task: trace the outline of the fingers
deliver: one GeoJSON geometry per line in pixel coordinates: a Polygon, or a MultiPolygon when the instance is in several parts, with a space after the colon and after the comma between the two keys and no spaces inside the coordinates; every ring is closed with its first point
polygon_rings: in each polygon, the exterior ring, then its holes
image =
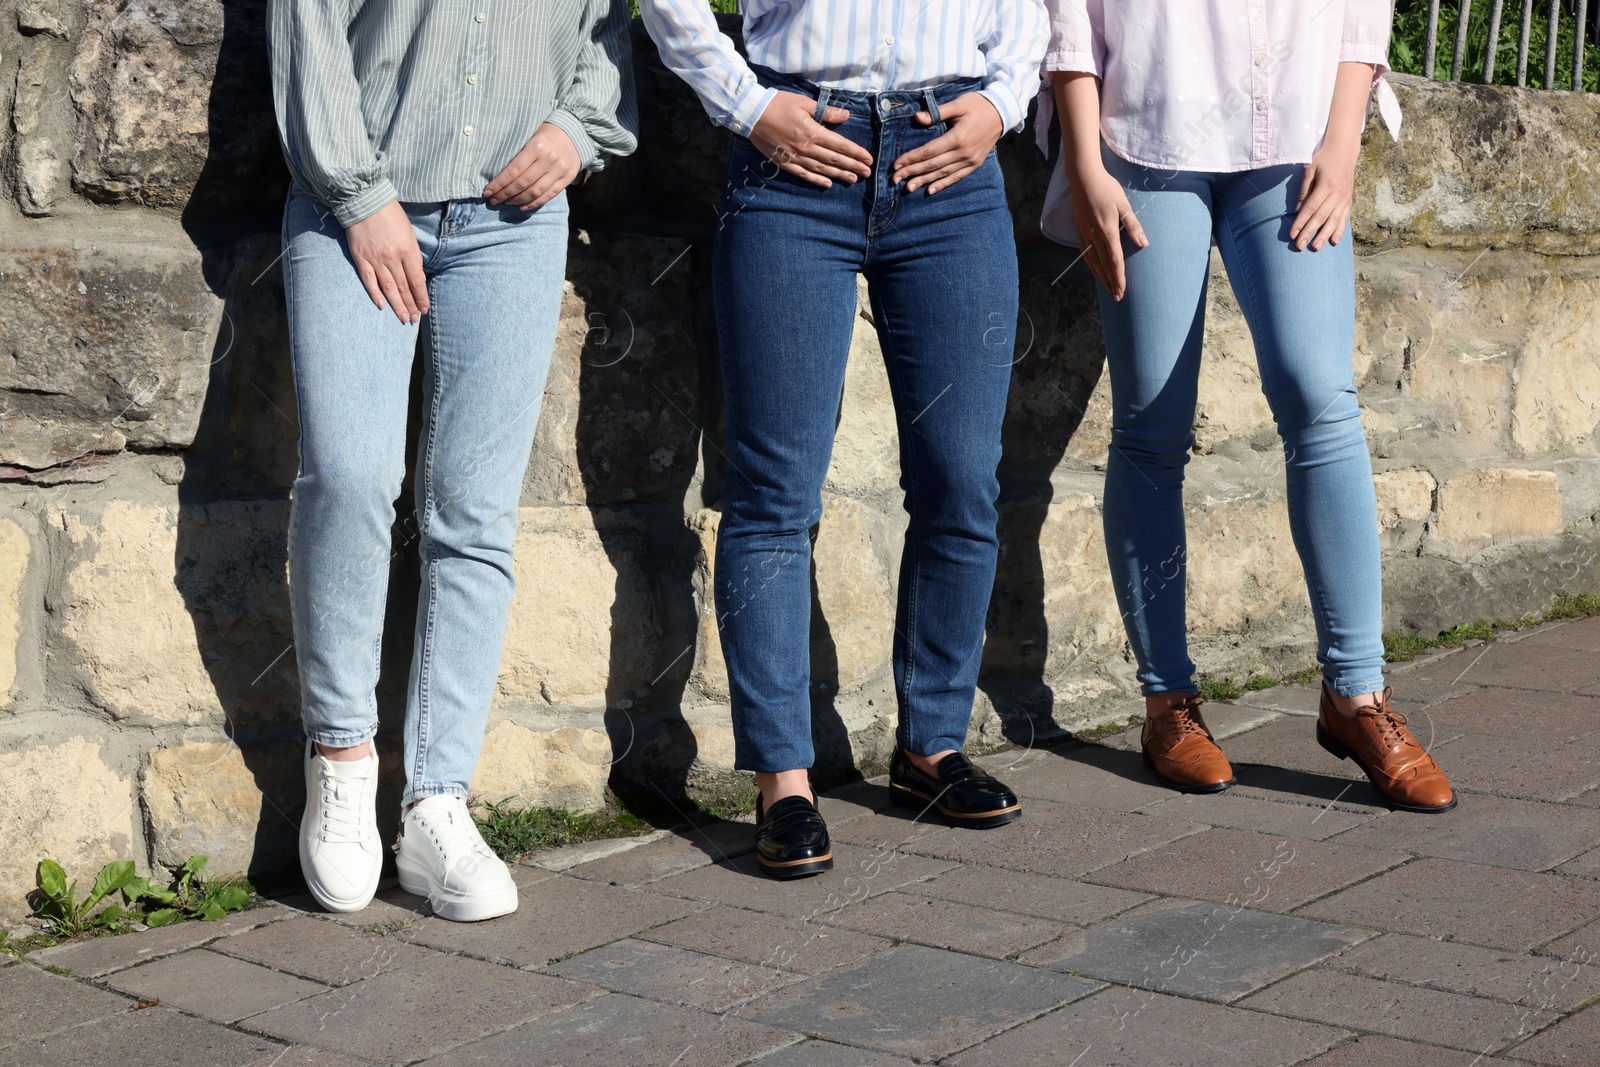
{"type": "Polygon", "coordinates": [[[426,275],[424,271],[419,250],[417,254],[402,257],[401,266],[414,306],[420,314],[427,314],[430,304],[426,275]]]}
{"type": "Polygon", "coordinates": [[[1296,206],[1297,211],[1304,205],[1306,198],[1314,183],[1315,170],[1314,165],[1308,164],[1304,169],[1296,206]]]}
{"type": "Polygon", "coordinates": [[[1119,220],[1124,230],[1137,247],[1142,248],[1148,247],[1149,241],[1129,203],[1125,199],[1120,208],[1119,220]]]}
{"type": "Polygon", "coordinates": [[[850,116],[850,112],[843,108],[837,106],[829,105],[824,109],[823,122],[830,125],[836,125],[847,121],[850,116]]]}
{"type": "MultiPolygon", "coordinates": [[[[977,163],[965,162],[959,165],[946,168],[934,176],[931,184],[927,188],[927,195],[932,196],[953,185],[977,169],[977,163]]],[[[912,192],[919,186],[920,182],[913,182],[908,188],[912,192]]]]}
{"type": "Polygon", "coordinates": [[[375,267],[379,285],[390,306],[402,322],[409,325],[420,317],[412,300],[409,285],[401,284],[404,274],[397,263],[380,263],[375,267]],[[401,277],[395,277],[398,270],[401,277]]]}
{"type": "Polygon", "coordinates": [[[1326,220],[1319,230],[1311,246],[1313,251],[1319,251],[1330,242],[1337,242],[1338,236],[1342,233],[1346,218],[1348,214],[1348,209],[1341,206],[1334,210],[1330,210],[1326,220]]]}
{"type": "Polygon", "coordinates": [[[1107,272],[1106,284],[1115,300],[1120,301],[1125,293],[1125,265],[1121,239],[1121,231],[1114,220],[1110,225],[1105,240],[1105,260],[1107,272]]]}
{"type": "Polygon", "coordinates": [[[826,152],[845,157],[847,161],[846,166],[859,172],[861,176],[869,176],[873,158],[867,149],[811,120],[811,135],[800,148],[814,149],[818,152],[826,152]]]}
{"type": "Polygon", "coordinates": [[[895,182],[907,182],[909,192],[927,184],[952,167],[967,166],[971,170],[976,164],[962,145],[952,144],[943,151],[901,168],[897,167],[894,177],[895,182]]]}
{"type": "Polygon", "coordinates": [[[390,306],[378,281],[376,269],[370,263],[363,261],[358,265],[358,275],[370,298],[380,310],[390,306]]]}

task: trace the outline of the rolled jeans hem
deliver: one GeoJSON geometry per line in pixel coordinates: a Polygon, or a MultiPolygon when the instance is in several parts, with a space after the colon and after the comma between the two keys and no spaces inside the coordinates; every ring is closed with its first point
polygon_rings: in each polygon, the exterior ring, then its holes
{"type": "Polygon", "coordinates": [[[1199,691],[1197,684],[1191,679],[1186,679],[1182,682],[1168,683],[1146,683],[1141,686],[1141,695],[1147,697],[1179,692],[1187,692],[1198,695],[1199,691]]]}
{"type": "Polygon", "coordinates": [[[1336,678],[1332,671],[1323,671],[1323,678],[1329,689],[1335,694],[1341,697],[1354,697],[1376,692],[1382,693],[1387,683],[1380,671],[1374,676],[1364,675],[1355,675],[1353,680],[1348,676],[1341,680],[1336,678]]]}
{"type": "Polygon", "coordinates": [[[437,784],[429,785],[425,784],[413,788],[409,788],[402,794],[402,806],[407,806],[414,803],[432,796],[456,796],[464,798],[469,795],[469,790],[453,784],[437,784]]]}
{"type": "Polygon", "coordinates": [[[357,746],[373,739],[378,729],[378,724],[374,724],[360,731],[338,730],[320,730],[307,727],[305,731],[307,739],[316,744],[332,748],[347,748],[357,746]]]}

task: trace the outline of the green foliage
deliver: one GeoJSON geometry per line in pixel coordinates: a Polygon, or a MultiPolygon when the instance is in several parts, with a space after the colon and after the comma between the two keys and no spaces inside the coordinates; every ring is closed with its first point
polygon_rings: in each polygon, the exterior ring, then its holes
{"type": "MultiPolygon", "coordinates": [[[[1565,11],[1558,24],[1555,84],[1543,86],[1545,49],[1548,36],[1548,5],[1540,2],[1531,21],[1527,85],[1570,90],[1573,64],[1575,20],[1565,11]]],[[[1389,60],[1396,72],[1424,75],[1428,6],[1427,0],[1397,0],[1389,60]]],[[[1514,85],[1516,81],[1517,48],[1520,37],[1520,5],[1505,4],[1495,51],[1494,84],[1514,85]]],[[[1480,82],[1487,49],[1491,3],[1474,3],[1469,13],[1467,41],[1461,76],[1464,80],[1480,82]]],[[[1448,80],[1453,61],[1460,5],[1441,4],[1433,77],[1448,80]]],[[[1600,46],[1588,42],[1585,47],[1582,89],[1593,92],[1600,88],[1600,46]]]]}
{"type": "Polygon", "coordinates": [[[631,813],[616,808],[585,814],[557,808],[511,808],[512,797],[496,802],[484,803],[482,815],[475,816],[475,822],[486,843],[501,858],[511,861],[534,851],[601,838],[632,835],[648,831],[651,826],[631,813]]]}
{"type": "Polygon", "coordinates": [[[69,939],[93,933],[116,933],[137,922],[152,927],[167,925],[188,918],[212,921],[249,906],[255,892],[248,882],[238,879],[205,880],[202,875],[209,857],[197,854],[185,862],[171,887],[154,885],[147,878],[135,875],[134,862],[126,860],[109,863],[100,870],[90,891],[79,899],[76,880],[69,882],[62,866],[50,858],[41,859],[36,872],[36,889],[27,896],[34,915],[46,923],[48,935],[54,939],[69,939]],[[104,903],[112,893],[121,893],[123,904],[104,903]]]}
{"type": "Polygon", "coordinates": [[[1552,622],[1584,618],[1600,615],[1600,596],[1590,593],[1560,595],[1547,611],[1513,619],[1482,620],[1449,628],[1432,637],[1400,631],[1388,631],[1383,636],[1386,660],[1391,663],[1409,660],[1436,648],[1459,648],[1473,641],[1487,641],[1502,633],[1519,631],[1552,622]]]}
{"type": "Polygon", "coordinates": [[[1210,701],[1232,701],[1241,696],[1245,690],[1230,676],[1221,678],[1203,674],[1199,680],[1198,687],[1200,698],[1210,701]]]}

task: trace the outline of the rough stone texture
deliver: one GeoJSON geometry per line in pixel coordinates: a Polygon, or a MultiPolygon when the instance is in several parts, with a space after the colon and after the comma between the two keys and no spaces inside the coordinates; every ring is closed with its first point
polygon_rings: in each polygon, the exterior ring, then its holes
{"type": "Polygon", "coordinates": [[[303,790],[293,789],[294,776],[301,766],[299,746],[293,743],[247,750],[232,741],[188,741],[152,751],[141,777],[141,796],[148,824],[152,861],[175,870],[196,852],[209,856],[208,873],[214,876],[232,872],[271,871],[294,860],[303,790]]]}
{"type": "Polygon", "coordinates": [[[188,447],[195,439],[213,345],[222,323],[222,302],[205,286],[200,253],[164,224],[148,236],[119,232],[47,230],[39,234],[8,235],[0,252],[0,396],[0,463],[35,469],[56,465],[95,452],[116,452],[129,443],[145,447],[188,447]]]}
{"type": "Polygon", "coordinates": [[[1440,509],[1439,535],[1443,540],[1458,542],[1484,541],[1558,533],[1562,528],[1560,500],[1557,479],[1553,472],[1504,469],[1481,469],[1448,480],[1439,488],[1440,509]]]}
{"type": "Polygon", "coordinates": [[[798,980],[796,975],[765,966],[734,961],[689,950],[629,938],[571,957],[547,968],[548,973],[615,991],[719,1013],[798,980]]]}
{"type": "Polygon", "coordinates": [[[102,864],[135,855],[134,802],[131,781],[106,764],[103,743],[75,736],[59,743],[24,747],[26,740],[8,734],[0,751],[0,777],[7,785],[0,793],[0,835],[11,858],[0,866],[0,899],[12,915],[25,910],[20,903],[34,887],[35,868],[40,858],[51,857],[88,886],[102,864]]]}
{"type": "Polygon", "coordinates": [[[472,782],[472,794],[488,802],[510,802],[510,806],[560,807],[578,811],[595,811],[605,803],[604,787],[612,756],[610,740],[603,729],[561,725],[538,731],[507,720],[491,726],[485,737],[482,755],[472,782]]]}
{"type": "Polygon", "coordinates": [[[31,549],[30,541],[23,529],[16,522],[0,519],[0,708],[10,703],[13,687],[16,683],[23,610],[23,582],[26,575],[31,549]]]}
{"type": "Polygon", "coordinates": [[[164,1004],[218,1022],[227,1023],[324,992],[324,986],[223,955],[201,951],[142,965],[116,974],[108,983],[114,988],[146,1000],[157,1000],[164,1004]]]}

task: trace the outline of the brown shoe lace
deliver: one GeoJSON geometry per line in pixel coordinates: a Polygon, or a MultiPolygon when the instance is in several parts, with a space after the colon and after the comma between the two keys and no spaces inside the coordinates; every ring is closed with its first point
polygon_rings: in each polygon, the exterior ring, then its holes
{"type": "Polygon", "coordinates": [[[1191,734],[1208,734],[1198,715],[1198,709],[1205,699],[1194,696],[1184,702],[1171,706],[1163,716],[1170,722],[1175,741],[1191,734]]]}
{"type": "Polygon", "coordinates": [[[1421,747],[1405,728],[1409,720],[1404,714],[1394,710],[1390,703],[1391,688],[1386,687],[1381,696],[1380,702],[1375,705],[1365,705],[1355,710],[1357,716],[1375,720],[1382,740],[1387,745],[1412,746],[1421,747]]]}

